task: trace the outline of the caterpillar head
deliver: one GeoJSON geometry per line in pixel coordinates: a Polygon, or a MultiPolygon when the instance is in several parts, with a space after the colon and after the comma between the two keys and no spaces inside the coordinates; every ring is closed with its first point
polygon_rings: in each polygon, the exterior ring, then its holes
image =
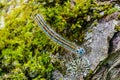
{"type": "Polygon", "coordinates": [[[77,52],[80,56],[84,54],[85,53],[85,49],[84,48],[81,48],[77,49],[77,52]]]}

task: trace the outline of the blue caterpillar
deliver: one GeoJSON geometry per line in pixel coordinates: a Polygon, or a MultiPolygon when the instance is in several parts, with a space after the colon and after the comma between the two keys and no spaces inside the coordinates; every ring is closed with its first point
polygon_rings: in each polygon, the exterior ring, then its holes
{"type": "Polygon", "coordinates": [[[74,53],[78,53],[80,56],[84,54],[85,52],[84,48],[79,47],[71,42],[65,39],[59,35],[54,31],[49,27],[51,26],[48,26],[43,18],[40,14],[36,14],[34,18],[37,23],[44,32],[53,40],[65,48],[69,50],[74,53]]]}

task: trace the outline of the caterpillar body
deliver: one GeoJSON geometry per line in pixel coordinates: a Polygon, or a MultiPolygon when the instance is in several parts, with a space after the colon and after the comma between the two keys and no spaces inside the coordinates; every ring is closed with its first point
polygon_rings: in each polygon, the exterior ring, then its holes
{"type": "Polygon", "coordinates": [[[62,37],[50,28],[50,26],[46,24],[45,20],[43,18],[40,14],[36,14],[34,18],[34,19],[37,23],[38,25],[46,34],[47,35],[54,41],[60,45],[74,53],[76,53],[80,54],[80,56],[84,54],[85,52],[84,48],[79,47],[81,48],[78,47],[78,46],[67,40],[62,37]]]}

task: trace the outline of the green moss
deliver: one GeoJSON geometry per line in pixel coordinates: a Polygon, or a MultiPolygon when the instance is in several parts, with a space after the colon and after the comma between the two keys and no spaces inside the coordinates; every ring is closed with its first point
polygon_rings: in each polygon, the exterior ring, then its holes
{"type": "Polygon", "coordinates": [[[120,21],[120,15],[119,13],[118,18],[120,21]]]}
{"type": "Polygon", "coordinates": [[[93,24],[93,26],[97,26],[98,22],[96,21],[94,21],[93,24]]]}
{"type": "Polygon", "coordinates": [[[107,14],[111,14],[117,11],[119,11],[119,9],[117,8],[111,8],[111,10],[110,8],[108,12],[107,10],[107,14]]]}
{"type": "Polygon", "coordinates": [[[5,18],[5,28],[2,28],[0,31],[0,52],[0,61],[1,65],[0,70],[1,68],[0,75],[2,79],[37,79],[39,80],[44,78],[45,79],[50,79],[50,78],[52,74],[51,74],[54,68],[51,62],[51,58],[49,57],[51,48],[53,48],[54,43],[50,42],[49,41],[45,35],[35,24],[32,17],[37,11],[36,6],[32,6],[35,5],[31,2],[24,4],[21,3],[20,7],[16,8],[13,8],[9,14],[4,14],[5,18]],[[3,76],[7,74],[10,74],[6,77],[3,76]],[[46,48],[46,49],[43,48],[47,47],[46,48]],[[49,50],[49,54],[48,52],[49,50]],[[3,73],[5,74],[2,74],[3,73]]]}
{"type": "Polygon", "coordinates": [[[115,30],[117,31],[120,31],[120,26],[115,26],[115,30]]]}
{"type": "Polygon", "coordinates": [[[94,20],[99,19],[107,15],[111,14],[116,11],[118,10],[115,8],[113,8],[113,5],[109,3],[100,2],[99,5],[96,0],[86,0],[88,1],[82,0],[76,0],[76,4],[71,10],[70,6],[71,8],[71,3],[68,1],[63,3],[63,5],[62,5],[58,3],[57,4],[57,5],[53,7],[54,6],[48,7],[49,6],[44,6],[46,9],[42,12],[41,12],[45,17],[47,21],[52,27],[56,32],[60,34],[67,39],[68,39],[73,42],[77,40],[77,44],[79,45],[80,44],[84,41],[84,36],[82,35],[86,33],[83,33],[86,28],[89,27],[94,20]],[[105,14],[100,14],[102,12],[105,14]]]}
{"type": "Polygon", "coordinates": [[[0,9],[2,9],[5,5],[2,3],[0,3],[0,9]]]}

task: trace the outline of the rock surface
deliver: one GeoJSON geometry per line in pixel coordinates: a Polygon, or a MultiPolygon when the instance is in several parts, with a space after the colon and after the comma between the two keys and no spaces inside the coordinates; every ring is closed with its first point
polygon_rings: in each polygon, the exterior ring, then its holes
{"type": "Polygon", "coordinates": [[[91,28],[92,32],[88,32],[86,33],[86,37],[85,39],[87,40],[84,45],[85,46],[87,51],[87,55],[86,55],[89,60],[91,64],[91,69],[94,70],[99,63],[99,62],[103,60],[108,56],[109,42],[109,41],[113,36],[115,32],[114,27],[115,29],[115,27],[118,23],[118,21],[114,20],[110,20],[112,21],[105,22],[101,22],[96,25],[98,26],[91,26],[91,28]]]}

